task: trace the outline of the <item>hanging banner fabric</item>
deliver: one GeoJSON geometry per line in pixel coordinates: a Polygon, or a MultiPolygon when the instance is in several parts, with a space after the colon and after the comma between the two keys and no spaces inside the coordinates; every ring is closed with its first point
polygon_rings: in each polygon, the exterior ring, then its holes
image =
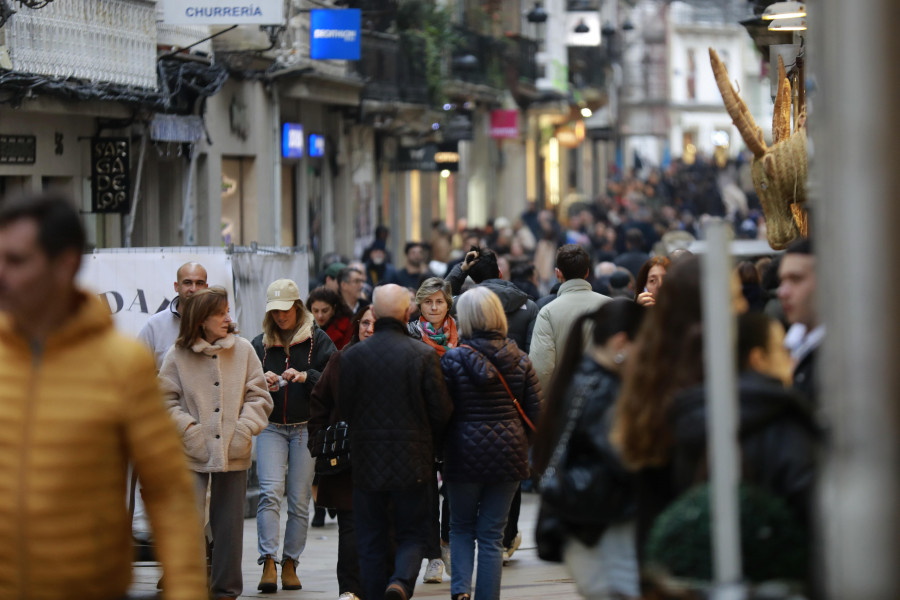
{"type": "Polygon", "coordinates": [[[162,0],[158,5],[158,20],[169,25],[217,25],[221,26],[240,25],[283,25],[285,20],[283,0],[162,0]]]}
{"type": "Polygon", "coordinates": [[[102,301],[109,307],[118,328],[127,333],[136,336],[149,318],[161,310],[166,310],[175,296],[174,285],[178,268],[188,262],[199,262],[207,271],[208,283],[225,287],[229,294],[231,314],[235,316],[234,286],[232,280],[231,257],[221,249],[191,248],[142,248],[138,253],[122,250],[100,250],[84,255],[78,278],[79,284],[90,291],[97,293],[102,301]]]}
{"type": "Polygon", "coordinates": [[[225,287],[229,294],[230,313],[238,325],[242,336],[250,339],[262,331],[267,286],[278,278],[290,278],[296,282],[305,301],[309,286],[307,251],[288,248],[262,248],[257,252],[236,252],[230,255],[221,247],[168,247],[170,248],[103,249],[84,255],[81,270],[78,277],[79,285],[97,294],[110,309],[119,328],[126,333],[136,336],[151,315],[166,309],[175,296],[174,285],[178,268],[188,262],[198,262],[207,270],[208,284],[225,287]]]}
{"type": "Polygon", "coordinates": [[[262,331],[262,322],[265,315],[266,290],[273,281],[283,278],[292,279],[298,286],[301,297],[305,302],[308,295],[309,279],[308,256],[306,252],[284,253],[235,253],[232,257],[232,264],[236,294],[238,301],[238,322],[241,328],[241,335],[251,339],[262,331]]]}

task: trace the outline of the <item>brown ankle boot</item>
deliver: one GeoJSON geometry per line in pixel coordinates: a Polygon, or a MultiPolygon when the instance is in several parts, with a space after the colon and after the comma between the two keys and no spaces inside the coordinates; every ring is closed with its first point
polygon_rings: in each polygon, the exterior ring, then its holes
{"type": "Polygon", "coordinates": [[[294,561],[290,559],[286,559],[282,565],[282,589],[287,590],[297,590],[302,589],[301,581],[300,580],[296,573],[296,565],[294,561]]]}
{"type": "Polygon", "coordinates": [[[263,573],[258,586],[258,590],[264,593],[273,593],[277,591],[277,573],[275,560],[271,557],[266,557],[263,566],[263,573]]]}

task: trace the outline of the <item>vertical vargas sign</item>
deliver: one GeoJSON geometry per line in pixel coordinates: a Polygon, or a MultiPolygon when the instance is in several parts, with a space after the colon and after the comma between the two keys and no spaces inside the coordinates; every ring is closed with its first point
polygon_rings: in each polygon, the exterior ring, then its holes
{"type": "Polygon", "coordinates": [[[157,6],[158,20],[169,25],[260,25],[282,25],[285,20],[283,0],[161,0],[157,6]]]}

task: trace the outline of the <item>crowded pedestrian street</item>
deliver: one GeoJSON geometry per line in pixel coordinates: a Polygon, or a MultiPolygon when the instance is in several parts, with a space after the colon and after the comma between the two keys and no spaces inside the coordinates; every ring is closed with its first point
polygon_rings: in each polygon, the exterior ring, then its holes
{"type": "Polygon", "coordinates": [[[0,0],[0,600],[302,600],[530,600],[897,600],[900,596],[900,286],[891,257],[900,255],[897,151],[900,1],[884,0],[0,0]]]}

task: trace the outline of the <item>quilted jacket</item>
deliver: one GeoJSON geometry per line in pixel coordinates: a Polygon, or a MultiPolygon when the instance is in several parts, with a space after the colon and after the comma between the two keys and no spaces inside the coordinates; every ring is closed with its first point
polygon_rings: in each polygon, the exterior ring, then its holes
{"type": "Polygon", "coordinates": [[[452,411],[452,405],[445,386],[437,353],[428,345],[409,337],[406,324],[392,318],[381,318],[376,321],[374,334],[365,340],[343,350],[340,356],[340,378],[339,402],[350,426],[353,486],[365,491],[381,491],[409,489],[433,478],[434,459],[440,446],[440,438],[452,411]]]}
{"type": "Polygon", "coordinates": [[[93,600],[117,600],[125,597],[131,580],[132,538],[126,499],[127,465],[130,461],[141,478],[144,501],[152,523],[157,553],[165,568],[167,600],[194,600],[207,596],[200,526],[193,489],[177,433],[161,402],[153,357],[143,345],[116,332],[109,310],[93,295],[80,294],[77,312],[40,346],[32,345],[16,331],[6,314],[0,317],[0,491],[0,598],[13,600],[89,598],[93,600]]]}
{"type": "Polygon", "coordinates": [[[460,347],[449,350],[442,359],[441,365],[453,403],[453,415],[445,437],[443,478],[448,481],[483,482],[515,481],[527,479],[530,475],[528,459],[529,432],[497,374],[499,368],[511,390],[532,422],[537,422],[542,402],[541,388],[529,358],[514,342],[495,332],[477,332],[473,338],[460,340],[460,347]],[[470,345],[474,350],[461,346],[470,345]]]}

